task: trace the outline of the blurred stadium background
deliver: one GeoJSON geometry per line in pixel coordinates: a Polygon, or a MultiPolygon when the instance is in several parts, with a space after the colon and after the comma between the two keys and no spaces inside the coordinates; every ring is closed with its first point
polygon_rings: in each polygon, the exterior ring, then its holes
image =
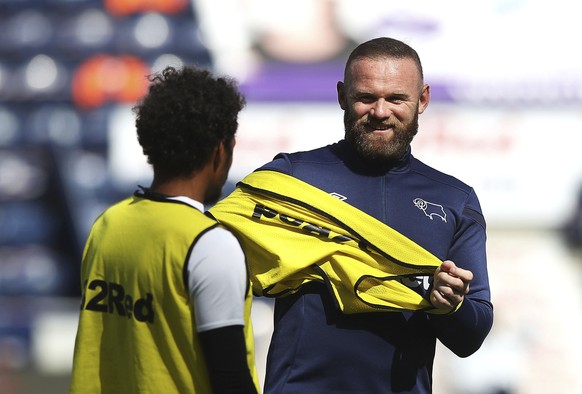
{"type": "MultiPolygon", "coordinates": [[[[477,189],[488,221],[491,284],[496,311],[495,327],[480,352],[461,361],[439,346],[435,368],[435,393],[470,394],[582,393],[582,340],[578,332],[582,319],[582,106],[582,56],[577,49],[582,27],[578,20],[582,6],[570,1],[498,0],[478,3],[455,0],[440,2],[425,0],[401,4],[379,0],[192,0],[0,0],[0,394],[67,393],[77,315],[79,262],[83,244],[93,220],[108,205],[133,192],[137,184],[149,184],[151,174],[135,140],[131,105],[146,91],[145,75],[169,65],[197,64],[237,78],[250,103],[241,115],[235,159],[226,193],[236,181],[280,151],[305,150],[340,139],[343,134],[342,114],[335,100],[335,83],[341,79],[345,57],[357,43],[379,35],[393,36],[411,44],[419,52],[433,96],[412,149],[415,155],[429,164],[458,176],[477,189]]],[[[261,377],[271,329],[271,302],[257,298],[253,312],[261,377]]]]}

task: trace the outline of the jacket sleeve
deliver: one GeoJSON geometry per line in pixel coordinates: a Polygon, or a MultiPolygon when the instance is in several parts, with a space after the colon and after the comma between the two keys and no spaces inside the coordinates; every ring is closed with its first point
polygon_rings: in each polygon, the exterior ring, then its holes
{"type": "Polygon", "coordinates": [[[455,313],[447,315],[430,315],[429,318],[435,330],[437,338],[448,348],[459,357],[465,357],[469,356],[479,349],[491,329],[493,322],[493,307],[491,299],[487,265],[486,248],[486,226],[477,197],[472,190],[460,215],[456,233],[447,258],[462,268],[472,271],[474,278],[470,285],[470,289],[461,306],[455,313]]]}

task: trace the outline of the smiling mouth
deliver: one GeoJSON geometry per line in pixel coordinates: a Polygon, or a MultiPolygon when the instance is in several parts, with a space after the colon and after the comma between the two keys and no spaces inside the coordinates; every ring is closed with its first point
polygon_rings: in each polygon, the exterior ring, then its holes
{"type": "Polygon", "coordinates": [[[373,133],[379,133],[377,134],[385,133],[391,131],[395,130],[394,129],[393,127],[389,125],[381,126],[375,126],[369,125],[368,128],[369,131],[373,133]]]}
{"type": "Polygon", "coordinates": [[[367,123],[366,126],[370,131],[378,131],[380,132],[394,129],[394,125],[390,124],[378,123],[367,123]]]}

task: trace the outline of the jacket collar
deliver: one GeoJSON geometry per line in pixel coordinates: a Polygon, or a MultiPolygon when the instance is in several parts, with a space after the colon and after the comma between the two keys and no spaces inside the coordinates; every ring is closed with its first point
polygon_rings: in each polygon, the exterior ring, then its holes
{"type": "Polygon", "coordinates": [[[406,152],[399,160],[382,165],[363,161],[353,147],[344,140],[342,140],[330,146],[335,155],[343,161],[350,170],[361,175],[374,176],[379,176],[386,175],[390,173],[401,173],[406,172],[409,170],[412,157],[411,151],[411,147],[409,146],[406,152]]]}

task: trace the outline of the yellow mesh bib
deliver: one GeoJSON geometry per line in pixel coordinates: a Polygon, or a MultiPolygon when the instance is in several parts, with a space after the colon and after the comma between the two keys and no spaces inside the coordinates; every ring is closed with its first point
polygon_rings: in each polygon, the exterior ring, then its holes
{"type": "Polygon", "coordinates": [[[434,308],[417,290],[432,276],[441,262],[438,258],[408,238],[369,215],[321,190],[295,178],[278,172],[265,170],[252,173],[240,182],[232,194],[215,205],[210,212],[217,220],[231,228],[239,236],[248,261],[254,294],[266,296],[281,296],[295,292],[304,284],[313,281],[324,282],[335,298],[338,308],[346,314],[378,311],[419,310],[440,314],[449,312],[434,308]]]}

